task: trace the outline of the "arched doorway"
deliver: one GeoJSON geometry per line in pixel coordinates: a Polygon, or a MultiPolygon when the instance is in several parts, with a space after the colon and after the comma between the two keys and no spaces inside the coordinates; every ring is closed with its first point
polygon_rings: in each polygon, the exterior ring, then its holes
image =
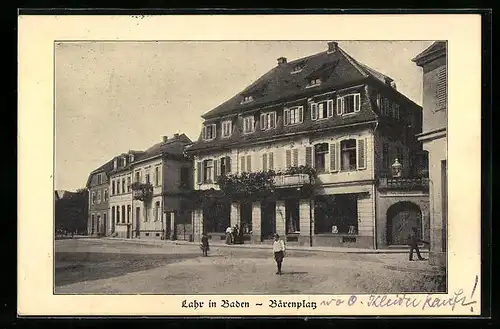
{"type": "Polygon", "coordinates": [[[422,213],[419,206],[411,202],[398,202],[390,207],[387,212],[387,245],[406,245],[408,242],[408,236],[414,226],[417,230],[418,236],[421,237],[422,219],[422,213]]]}

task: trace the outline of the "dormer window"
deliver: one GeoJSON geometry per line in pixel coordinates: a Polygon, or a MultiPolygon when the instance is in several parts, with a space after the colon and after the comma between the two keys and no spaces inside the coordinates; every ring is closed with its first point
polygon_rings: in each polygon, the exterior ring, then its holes
{"type": "Polygon", "coordinates": [[[333,100],[329,99],[331,100],[326,100],[315,103],[311,103],[310,105],[311,111],[311,120],[315,121],[315,120],[328,118],[333,117],[334,110],[333,109],[333,100]]]}
{"type": "Polygon", "coordinates": [[[231,135],[232,129],[232,122],[231,120],[227,120],[222,122],[222,137],[228,137],[231,135]]]}
{"type": "Polygon", "coordinates": [[[250,133],[254,132],[255,128],[254,116],[252,115],[253,116],[248,116],[243,118],[243,132],[246,133],[250,133]]]}
{"type": "Polygon", "coordinates": [[[305,66],[304,63],[299,63],[295,65],[292,70],[291,73],[292,74],[300,72],[304,67],[305,66]]]}
{"type": "Polygon", "coordinates": [[[134,156],[135,155],[131,154],[129,156],[129,162],[133,162],[134,160],[134,156]]]}
{"type": "Polygon", "coordinates": [[[242,99],[241,104],[245,104],[253,101],[253,99],[254,101],[253,96],[249,95],[248,96],[244,96],[243,101],[242,99]]]}
{"type": "Polygon", "coordinates": [[[206,140],[211,140],[215,138],[216,134],[216,125],[214,124],[208,124],[210,125],[205,125],[203,128],[203,139],[206,140]]]}
{"type": "Polygon", "coordinates": [[[262,113],[260,117],[260,124],[261,130],[265,130],[274,129],[276,126],[276,112],[269,112],[267,113],[262,113]]]}
{"type": "Polygon", "coordinates": [[[360,95],[361,94],[358,93],[354,94],[346,95],[341,97],[337,97],[337,113],[338,115],[342,115],[354,113],[360,111],[360,95]]]}
{"type": "Polygon", "coordinates": [[[321,79],[319,78],[313,78],[315,79],[310,79],[308,84],[307,87],[312,87],[317,86],[321,84],[321,79]]]}

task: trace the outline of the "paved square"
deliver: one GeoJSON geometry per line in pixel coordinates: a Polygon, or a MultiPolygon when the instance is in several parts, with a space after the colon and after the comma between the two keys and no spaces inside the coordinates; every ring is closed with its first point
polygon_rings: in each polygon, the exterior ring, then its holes
{"type": "Polygon", "coordinates": [[[274,275],[276,271],[271,249],[223,247],[211,247],[208,257],[202,257],[198,245],[177,245],[170,242],[146,243],[105,239],[69,239],[56,241],[55,266],[55,294],[329,294],[364,293],[445,292],[445,273],[423,261],[409,262],[407,254],[360,254],[316,251],[299,251],[289,250],[283,264],[283,276],[274,275]]]}

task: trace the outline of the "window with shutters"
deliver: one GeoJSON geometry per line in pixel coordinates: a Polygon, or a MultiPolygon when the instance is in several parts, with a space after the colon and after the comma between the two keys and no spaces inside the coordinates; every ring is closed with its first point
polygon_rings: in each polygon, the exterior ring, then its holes
{"type": "Polygon", "coordinates": [[[321,173],[327,172],[326,171],[326,161],[328,153],[329,145],[326,143],[322,143],[314,146],[314,161],[316,172],[321,173]]]}
{"type": "Polygon", "coordinates": [[[246,133],[250,133],[254,132],[255,127],[254,120],[254,116],[252,115],[253,116],[248,116],[243,119],[243,132],[246,133]]]}
{"type": "Polygon", "coordinates": [[[353,113],[361,111],[360,110],[360,95],[361,94],[358,93],[354,94],[346,95],[338,98],[342,99],[339,101],[337,98],[337,113],[344,115],[353,113]],[[340,111],[338,107],[338,106],[340,105],[340,111]]]}
{"type": "Polygon", "coordinates": [[[314,120],[325,119],[333,116],[334,111],[333,106],[333,100],[324,100],[326,101],[322,101],[315,103],[311,103],[311,119],[314,120]]]}
{"type": "Polygon", "coordinates": [[[338,153],[337,146],[339,144],[335,143],[331,143],[330,146],[330,171],[333,172],[334,172],[338,171],[338,164],[337,155],[338,153]]]}
{"type": "Polygon", "coordinates": [[[241,169],[240,167],[241,172],[245,172],[245,166],[246,162],[245,158],[246,160],[245,156],[241,156],[240,161],[240,165],[241,169]]]}
{"type": "Polygon", "coordinates": [[[158,186],[160,185],[160,167],[158,166],[156,167],[155,168],[155,185],[158,186]]]}
{"type": "Polygon", "coordinates": [[[290,108],[284,110],[284,126],[297,124],[303,122],[303,106],[299,106],[297,107],[290,108]]]}
{"type": "Polygon", "coordinates": [[[287,168],[292,166],[291,151],[292,150],[286,150],[285,155],[285,167],[287,168]]]}
{"type": "Polygon", "coordinates": [[[213,183],[214,175],[213,160],[204,160],[203,163],[203,183],[213,183]]]}
{"type": "Polygon", "coordinates": [[[262,155],[262,169],[263,171],[267,171],[268,169],[268,163],[267,154],[265,153],[263,154],[262,155]]]}
{"type": "Polygon", "coordinates": [[[275,153],[271,152],[269,153],[268,154],[268,169],[270,170],[274,170],[274,154],[275,153]]]}
{"type": "Polygon", "coordinates": [[[203,128],[203,139],[206,140],[211,140],[215,138],[216,136],[216,124],[208,124],[210,125],[205,125],[203,128]]]}
{"type": "Polygon", "coordinates": [[[261,130],[265,130],[274,129],[276,126],[276,112],[267,112],[269,113],[265,113],[261,114],[260,118],[260,124],[261,130]]]}
{"type": "Polygon", "coordinates": [[[222,122],[222,137],[227,137],[231,136],[232,128],[232,122],[231,120],[227,120],[222,122]]]}
{"type": "Polygon", "coordinates": [[[293,149],[292,152],[292,166],[298,166],[298,149],[293,149]]]}
{"type": "Polygon", "coordinates": [[[341,142],[341,170],[346,171],[357,170],[357,157],[356,153],[357,149],[356,147],[357,141],[356,139],[348,139],[350,140],[345,140],[341,142]]]}
{"type": "Polygon", "coordinates": [[[247,172],[251,172],[252,170],[252,162],[251,155],[247,155],[246,158],[246,170],[247,172]]]}
{"type": "Polygon", "coordinates": [[[365,169],[366,167],[366,139],[362,138],[357,140],[357,168],[358,170],[365,169]]]}
{"type": "Polygon", "coordinates": [[[446,66],[444,66],[439,69],[438,74],[438,79],[436,91],[437,105],[437,110],[441,110],[447,107],[447,83],[446,79],[447,71],[446,66]]]}

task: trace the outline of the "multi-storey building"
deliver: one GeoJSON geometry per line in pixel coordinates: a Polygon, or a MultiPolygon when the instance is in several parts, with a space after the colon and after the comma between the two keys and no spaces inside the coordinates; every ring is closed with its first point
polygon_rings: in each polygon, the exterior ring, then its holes
{"type": "Polygon", "coordinates": [[[110,174],[110,188],[111,192],[110,203],[110,234],[118,237],[135,238],[151,238],[162,239],[175,237],[175,223],[185,223],[186,217],[190,220],[190,214],[183,211],[181,199],[183,195],[187,193],[190,186],[190,181],[192,164],[188,158],[184,156],[184,147],[192,142],[185,134],[176,134],[171,138],[164,137],[162,141],[143,152],[133,151],[115,157],[113,169],[110,174]]]}
{"type": "Polygon", "coordinates": [[[171,138],[164,137],[163,142],[156,144],[144,152],[138,160],[133,163],[132,174],[132,190],[133,194],[132,203],[134,221],[132,225],[134,237],[143,238],[168,239],[175,239],[176,224],[183,224],[191,219],[182,202],[183,198],[190,191],[192,172],[192,162],[184,154],[184,148],[193,142],[184,134],[176,134],[171,138]]]}
{"type": "Polygon", "coordinates": [[[430,204],[432,209],[430,219],[431,230],[430,243],[430,261],[435,264],[444,265],[446,260],[447,240],[447,127],[447,46],[445,40],[434,43],[412,60],[423,69],[423,131],[419,136],[419,140],[423,142],[424,149],[428,152],[430,186],[430,204]]]}
{"type": "Polygon", "coordinates": [[[238,225],[245,241],[260,243],[270,241],[274,233],[285,235],[288,242],[309,245],[350,246],[376,248],[389,244],[404,244],[411,227],[415,226],[425,235],[427,217],[426,180],[408,178],[417,176],[418,155],[421,147],[414,134],[421,132],[421,108],[398,91],[392,79],[355,60],[334,42],[329,42],[326,51],[290,62],[283,57],[279,58],[276,66],[240,93],[202,116],[204,121],[200,138],[185,151],[194,158],[195,195],[199,196],[194,206],[193,221],[195,240],[204,232],[212,239],[222,239],[227,226],[238,225]],[[231,193],[220,177],[229,179],[233,187],[247,185],[246,192],[231,193]],[[391,178],[393,165],[402,169],[391,178]],[[399,194],[394,202],[390,202],[392,194],[399,194]],[[252,185],[256,187],[254,192],[248,192],[252,185]]]}
{"type": "Polygon", "coordinates": [[[88,235],[99,236],[105,236],[108,229],[109,196],[109,174],[112,168],[113,162],[109,161],[92,172],[91,172],[88,178],[86,186],[88,193],[88,220],[87,229],[88,235]]]}

